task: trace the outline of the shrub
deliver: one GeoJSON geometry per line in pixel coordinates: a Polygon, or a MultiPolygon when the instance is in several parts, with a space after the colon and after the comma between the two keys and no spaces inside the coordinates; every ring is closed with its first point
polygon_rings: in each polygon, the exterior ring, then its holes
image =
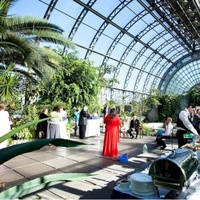
{"type": "Polygon", "coordinates": [[[142,125],[143,134],[149,136],[150,135],[154,135],[154,131],[155,132],[153,128],[150,128],[144,125],[142,125]]]}

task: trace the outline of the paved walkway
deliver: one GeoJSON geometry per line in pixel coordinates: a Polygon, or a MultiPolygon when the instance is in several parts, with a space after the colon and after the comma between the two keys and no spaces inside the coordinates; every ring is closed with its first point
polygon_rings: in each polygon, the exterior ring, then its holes
{"type": "MultiPolygon", "coordinates": [[[[0,180],[5,182],[6,186],[6,189],[23,183],[30,180],[50,174],[75,172],[88,173],[92,173],[96,175],[85,180],[65,182],[59,182],[54,185],[49,185],[44,189],[32,193],[23,197],[23,199],[35,199],[37,198],[46,199],[109,199],[111,195],[113,187],[115,186],[117,181],[137,171],[142,171],[146,168],[158,157],[162,154],[170,151],[172,147],[171,144],[167,144],[167,148],[164,150],[155,149],[155,138],[150,136],[137,139],[121,139],[119,146],[119,154],[128,153],[129,159],[128,163],[120,163],[117,158],[103,157],[101,154],[104,136],[102,133],[100,137],[88,138],[84,140],[80,140],[88,144],[79,147],[69,148],[50,146],[45,146],[39,150],[18,156],[8,161],[0,166],[0,180]],[[142,150],[145,143],[147,144],[149,150],[149,154],[143,154],[142,150]]],[[[77,138],[73,137],[70,139],[74,140],[81,141],[77,138]]],[[[173,148],[177,148],[177,144],[174,144],[173,148]]]]}

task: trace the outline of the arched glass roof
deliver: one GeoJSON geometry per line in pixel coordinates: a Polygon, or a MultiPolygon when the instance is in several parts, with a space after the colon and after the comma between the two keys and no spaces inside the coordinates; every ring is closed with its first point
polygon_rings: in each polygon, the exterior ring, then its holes
{"type": "Polygon", "coordinates": [[[123,100],[124,103],[129,102],[138,95],[144,95],[148,94],[151,88],[158,88],[164,93],[171,93],[173,94],[182,93],[199,83],[200,77],[198,50],[199,50],[200,26],[200,16],[198,4],[193,0],[188,1],[184,0],[171,1],[165,0],[67,0],[20,0],[13,8],[10,12],[10,14],[35,16],[48,19],[49,21],[58,25],[64,29],[64,35],[71,39],[76,45],[79,53],[79,57],[85,59],[92,61],[98,66],[105,65],[112,65],[116,67],[115,73],[106,75],[106,78],[116,78],[120,81],[111,88],[113,89],[105,89],[103,98],[112,99],[118,102],[123,100]],[[195,17],[188,11],[189,7],[195,13],[195,17]]]}

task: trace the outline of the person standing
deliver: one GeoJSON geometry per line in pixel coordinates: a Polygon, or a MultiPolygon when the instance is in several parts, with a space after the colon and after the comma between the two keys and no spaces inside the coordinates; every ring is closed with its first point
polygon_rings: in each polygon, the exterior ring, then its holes
{"type": "Polygon", "coordinates": [[[109,156],[114,157],[118,155],[118,145],[120,138],[120,130],[121,122],[119,117],[116,113],[116,109],[114,108],[113,107],[110,111],[110,113],[105,117],[104,122],[106,126],[105,127],[105,131],[104,142],[102,154],[104,156],[109,156]]]}
{"type": "MultiPolygon", "coordinates": [[[[46,119],[45,121],[39,122],[37,125],[36,135],[37,139],[43,139],[47,137],[47,132],[48,122],[46,119]]],[[[39,116],[39,119],[43,119],[48,118],[47,112],[48,114],[48,110],[47,108],[43,108],[43,109],[39,116]]]]}
{"type": "Polygon", "coordinates": [[[79,139],[85,139],[85,135],[87,123],[87,117],[89,116],[86,111],[87,111],[88,107],[87,106],[83,106],[85,107],[81,110],[79,120],[79,125],[78,123],[79,127],[79,139]]]}
{"type": "Polygon", "coordinates": [[[194,113],[193,118],[193,119],[192,123],[194,127],[197,131],[200,136],[200,131],[199,127],[200,121],[200,109],[197,109],[196,113],[194,113]]]}
{"type": "MultiPolygon", "coordinates": [[[[110,113],[110,108],[108,103],[106,103],[103,109],[103,113],[102,111],[103,115],[103,120],[104,122],[105,117],[110,113]]],[[[105,124],[103,123],[103,132],[105,132],[105,124]]]]}
{"type": "Polygon", "coordinates": [[[103,113],[104,119],[110,112],[110,108],[108,103],[106,103],[103,109],[103,113]]]}
{"type": "Polygon", "coordinates": [[[65,109],[64,110],[63,106],[59,106],[59,113],[61,114],[62,120],[60,123],[60,138],[64,139],[68,139],[71,137],[69,136],[71,135],[67,134],[67,129],[66,131],[67,127],[67,123],[68,121],[67,117],[67,113],[65,109]]]}
{"type": "Polygon", "coordinates": [[[187,143],[187,139],[186,139],[182,136],[189,131],[190,132],[191,132],[198,137],[199,136],[196,130],[192,124],[190,120],[190,115],[194,112],[195,106],[195,105],[190,103],[184,110],[180,111],[180,112],[178,116],[177,127],[177,134],[178,144],[178,148],[179,148],[187,143]]]}
{"type": "MultiPolygon", "coordinates": [[[[0,103],[0,137],[4,135],[10,131],[11,130],[10,125],[10,121],[9,112],[5,110],[6,106],[2,103],[0,103]]],[[[8,143],[6,139],[5,142],[4,140],[1,144],[0,142],[0,149],[2,148],[6,148],[8,145],[8,143]]]]}
{"type": "Polygon", "coordinates": [[[60,106],[54,106],[53,110],[50,114],[50,117],[52,117],[49,122],[49,126],[47,136],[47,138],[61,138],[60,129],[60,125],[62,121],[62,114],[60,112],[60,106]]]}
{"type": "Polygon", "coordinates": [[[130,122],[130,129],[129,133],[131,137],[132,140],[134,138],[134,134],[133,136],[132,131],[135,131],[136,133],[136,139],[137,139],[139,132],[140,127],[140,123],[139,120],[138,120],[136,115],[133,115],[133,117],[131,121],[130,122]]]}
{"type": "Polygon", "coordinates": [[[80,108],[78,108],[74,111],[73,116],[74,114],[75,123],[74,132],[74,136],[76,136],[78,128],[78,126],[80,115],[80,108]]]}

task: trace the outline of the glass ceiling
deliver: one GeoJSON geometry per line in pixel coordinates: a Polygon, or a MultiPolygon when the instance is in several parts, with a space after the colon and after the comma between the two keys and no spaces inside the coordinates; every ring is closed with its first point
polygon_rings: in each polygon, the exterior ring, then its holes
{"type": "MultiPolygon", "coordinates": [[[[197,47],[193,53],[185,44],[177,32],[166,22],[166,18],[172,19],[169,12],[162,15],[157,12],[154,6],[150,5],[151,0],[60,0],[56,1],[46,0],[20,0],[12,9],[9,14],[22,15],[28,15],[47,18],[49,21],[58,25],[64,29],[64,35],[69,38],[76,44],[79,57],[94,62],[96,66],[107,65],[112,65],[116,67],[115,73],[106,75],[106,78],[117,78],[120,83],[113,85],[112,89],[104,89],[103,99],[111,99],[117,102],[129,103],[132,99],[142,95],[147,95],[151,88],[158,88],[164,93],[180,94],[186,91],[195,85],[199,83],[200,72],[199,68],[200,64],[197,47]],[[55,7],[52,6],[52,12],[48,12],[48,16],[44,16],[50,3],[54,3],[55,7]]],[[[164,0],[156,0],[156,5],[163,13],[167,12],[163,5],[164,0]]]]}

